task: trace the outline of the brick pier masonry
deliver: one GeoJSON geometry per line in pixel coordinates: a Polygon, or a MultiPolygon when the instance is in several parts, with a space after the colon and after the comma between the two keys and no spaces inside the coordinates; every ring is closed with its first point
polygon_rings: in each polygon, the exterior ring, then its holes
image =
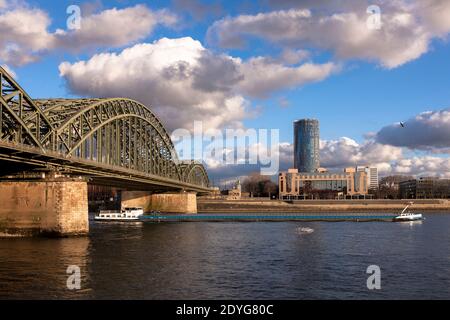
{"type": "Polygon", "coordinates": [[[87,182],[79,179],[61,178],[54,179],[7,181],[0,182],[0,236],[9,236],[13,235],[24,236],[44,235],[55,236],[84,235],[89,232],[88,209],[88,199],[87,182]]]}
{"type": "Polygon", "coordinates": [[[144,191],[121,191],[121,204],[122,208],[129,207],[142,207],[147,213],[153,210],[168,213],[193,214],[197,213],[197,202],[196,193],[192,192],[171,192],[156,194],[144,191]]]}
{"type": "MultiPolygon", "coordinates": [[[[88,194],[87,181],[81,178],[59,177],[44,178],[40,179],[16,179],[0,181],[0,237],[23,236],[68,236],[85,235],[89,233],[88,194]]],[[[155,194],[145,191],[121,191],[121,207],[143,207],[145,213],[153,210],[175,214],[193,214],[197,213],[196,193],[190,192],[176,192],[155,194]]]]}

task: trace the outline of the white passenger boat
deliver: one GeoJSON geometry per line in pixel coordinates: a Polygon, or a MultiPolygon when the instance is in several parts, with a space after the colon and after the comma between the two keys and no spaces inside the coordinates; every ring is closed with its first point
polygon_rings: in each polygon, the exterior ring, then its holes
{"type": "Polygon", "coordinates": [[[101,210],[98,215],[96,215],[94,219],[98,221],[139,221],[139,217],[143,215],[144,214],[143,209],[144,208],[134,207],[129,207],[122,209],[120,212],[107,210],[101,210]]]}
{"type": "Polygon", "coordinates": [[[410,202],[403,210],[400,215],[394,218],[394,221],[402,222],[403,221],[414,221],[423,220],[423,215],[419,213],[420,214],[409,212],[407,210],[413,203],[414,202],[410,202]]]}

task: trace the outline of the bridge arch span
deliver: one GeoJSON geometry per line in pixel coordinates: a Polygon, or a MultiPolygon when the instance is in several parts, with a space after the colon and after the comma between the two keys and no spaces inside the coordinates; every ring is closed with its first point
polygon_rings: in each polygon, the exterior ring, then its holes
{"type": "Polygon", "coordinates": [[[51,123],[42,110],[37,106],[35,102],[9,74],[0,66],[0,140],[16,143],[34,146],[44,152],[53,144],[54,134],[54,129],[51,123]]]}
{"type": "Polygon", "coordinates": [[[114,98],[110,99],[85,99],[63,100],[38,100],[55,129],[56,140],[55,151],[62,153],[69,157],[78,157],[106,164],[118,166],[182,181],[182,176],[174,146],[166,130],[158,118],[144,105],[134,100],[122,98],[114,98]]]}
{"type": "Polygon", "coordinates": [[[136,185],[137,181],[142,185],[205,192],[209,191],[209,180],[205,168],[200,164],[193,162],[186,164],[179,161],[175,148],[168,133],[161,122],[148,107],[134,100],[125,98],[44,99],[32,99],[4,69],[0,66],[0,160],[25,164],[30,168],[49,168],[73,173],[83,173],[91,177],[115,179],[123,184],[136,185]]]}
{"type": "Polygon", "coordinates": [[[181,165],[181,168],[183,176],[183,181],[187,182],[188,183],[194,184],[206,187],[209,186],[210,183],[208,175],[203,165],[194,161],[193,161],[189,163],[185,163],[181,165]]]}

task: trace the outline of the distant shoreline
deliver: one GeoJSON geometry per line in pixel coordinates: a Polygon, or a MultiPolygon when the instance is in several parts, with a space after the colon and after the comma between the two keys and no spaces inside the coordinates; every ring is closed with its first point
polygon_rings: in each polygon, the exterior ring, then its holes
{"type": "MultiPolygon", "coordinates": [[[[247,213],[262,212],[285,213],[314,213],[337,212],[350,212],[354,213],[359,212],[363,213],[376,212],[396,213],[401,212],[409,200],[350,200],[344,201],[342,200],[294,201],[290,203],[284,201],[276,200],[242,199],[244,200],[220,200],[198,199],[198,213],[247,213]]],[[[435,212],[450,213],[450,200],[416,200],[414,205],[410,208],[412,212],[425,212],[430,213],[435,212]]]]}

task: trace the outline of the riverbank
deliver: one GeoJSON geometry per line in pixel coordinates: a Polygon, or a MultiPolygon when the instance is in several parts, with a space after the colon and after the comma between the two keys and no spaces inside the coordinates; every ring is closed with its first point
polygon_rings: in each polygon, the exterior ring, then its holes
{"type": "MultiPolygon", "coordinates": [[[[284,213],[306,213],[341,212],[360,212],[364,213],[371,212],[399,213],[409,201],[407,200],[316,200],[296,201],[286,202],[286,201],[262,199],[221,200],[203,199],[199,198],[197,202],[199,213],[240,213],[261,212],[284,213]]],[[[411,210],[418,212],[443,212],[450,213],[450,200],[415,200],[411,210]]]]}

